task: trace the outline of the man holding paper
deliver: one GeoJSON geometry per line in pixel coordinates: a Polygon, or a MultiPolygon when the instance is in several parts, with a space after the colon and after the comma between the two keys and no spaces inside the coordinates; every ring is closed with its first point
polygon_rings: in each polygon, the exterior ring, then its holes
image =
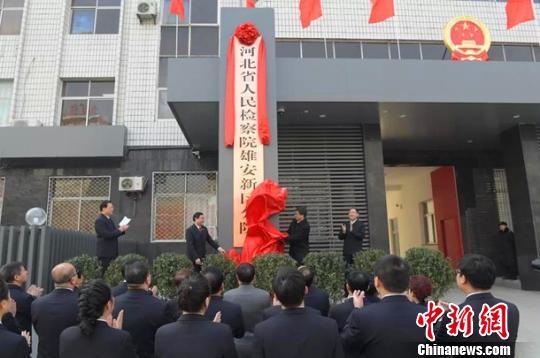
{"type": "Polygon", "coordinates": [[[103,272],[104,274],[111,261],[115,259],[118,255],[118,237],[124,235],[128,229],[130,220],[126,217],[121,221],[118,227],[117,227],[112,219],[114,208],[111,201],[103,201],[100,205],[100,214],[96,220],[95,225],[95,229],[97,236],[97,241],[96,254],[101,264],[103,272]]]}

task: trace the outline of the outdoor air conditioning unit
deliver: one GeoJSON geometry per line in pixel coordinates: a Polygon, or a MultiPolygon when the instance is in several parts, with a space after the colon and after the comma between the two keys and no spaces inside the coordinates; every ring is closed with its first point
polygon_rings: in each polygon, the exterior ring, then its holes
{"type": "Polygon", "coordinates": [[[133,177],[120,177],[119,180],[119,191],[124,192],[140,192],[144,191],[145,184],[145,178],[141,176],[137,176],[133,177]]]}
{"type": "Polygon", "coordinates": [[[155,25],[158,13],[158,7],[156,2],[151,0],[140,0],[137,5],[137,16],[141,24],[148,20],[152,20],[155,25]]]}

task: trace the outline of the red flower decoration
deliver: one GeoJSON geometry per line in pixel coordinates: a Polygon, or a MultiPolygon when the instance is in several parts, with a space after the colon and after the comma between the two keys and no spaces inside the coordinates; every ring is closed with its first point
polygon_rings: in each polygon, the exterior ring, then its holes
{"type": "Polygon", "coordinates": [[[260,34],[255,26],[251,23],[244,23],[237,27],[234,35],[237,37],[240,43],[247,46],[251,46],[256,41],[260,34]]]}

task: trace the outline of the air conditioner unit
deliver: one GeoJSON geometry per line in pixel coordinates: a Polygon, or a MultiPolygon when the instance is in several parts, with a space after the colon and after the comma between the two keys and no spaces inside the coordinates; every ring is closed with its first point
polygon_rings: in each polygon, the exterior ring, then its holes
{"type": "Polygon", "coordinates": [[[145,178],[141,176],[137,176],[133,177],[120,177],[119,180],[119,191],[124,192],[140,192],[144,191],[145,183],[145,178]]]}
{"type": "Polygon", "coordinates": [[[158,13],[158,7],[156,2],[151,0],[140,0],[137,5],[137,16],[141,24],[146,21],[152,20],[155,25],[158,13]]]}

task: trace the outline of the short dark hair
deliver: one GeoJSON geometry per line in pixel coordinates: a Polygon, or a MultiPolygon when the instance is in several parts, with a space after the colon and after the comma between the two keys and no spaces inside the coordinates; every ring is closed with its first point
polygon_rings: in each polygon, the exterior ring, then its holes
{"type": "Polygon", "coordinates": [[[239,281],[243,283],[249,284],[249,283],[253,282],[255,275],[255,269],[253,265],[249,263],[242,263],[237,267],[236,271],[236,275],[239,281]]]}
{"type": "Polygon", "coordinates": [[[180,286],[178,292],[178,302],[180,310],[184,312],[197,312],[201,310],[205,302],[206,298],[210,295],[210,291],[207,279],[199,273],[194,273],[183,281],[180,286]]]}
{"type": "Polygon", "coordinates": [[[307,216],[307,208],[304,206],[299,206],[294,209],[299,213],[299,214],[305,216],[303,217],[307,216]]]}
{"type": "Polygon", "coordinates": [[[187,279],[193,273],[191,269],[185,268],[177,272],[176,273],[173,280],[174,282],[175,287],[179,287],[183,281],[187,279]]]}
{"type": "Polygon", "coordinates": [[[276,296],[282,305],[286,307],[293,307],[298,306],[303,302],[305,291],[305,285],[306,287],[304,276],[297,270],[293,268],[280,268],[272,282],[272,288],[276,296]]]}
{"type": "Polygon", "coordinates": [[[201,212],[195,212],[193,215],[193,221],[194,221],[200,217],[201,216],[205,214],[201,212]]]}
{"type": "Polygon", "coordinates": [[[104,210],[103,209],[107,208],[109,204],[112,204],[112,201],[110,200],[106,200],[101,202],[99,208],[100,212],[104,210]]]}
{"type": "Polygon", "coordinates": [[[139,260],[130,264],[126,266],[125,271],[125,279],[127,284],[138,285],[143,284],[147,278],[149,274],[149,268],[148,264],[144,262],[139,260]]]}
{"type": "Polygon", "coordinates": [[[15,276],[20,274],[21,272],[25,267],[25,265],[21,262],[13,262],[5,265],[0,269],[0,273],[3,278],[7,283],[11,283],[15,280],[15,276]]]}
{"type": "Polygon", "coordinates": [[[361,271],[355,270],[351,270],[353,271],[348,272],[346,276],[346,281],[349,287],[353,291],[364,291],[366,295],[370,284],[370,276],[366,273],[361,271]]]}
{"type": "Polygon", "coordinates": [[[8,285],[7,284],[4,280],[0,278],[0,301],[8,300],[10,296],[9,291],[8,285]]]}
{"type": "Polygon", "coordinates": [[[131,258],[127,260],[122,264],[122,265],[120,269],[121,274],[124,279],[125,279],[126,273],[126,267],[136,262],[140,261],[140,259],[138,258],[131,258]]]}
{"type": "Polygon", "coordinates": [[[301,266],[298,270],[303,276],[305,280],[305,285],[309,288],[312,284],[314,280],[315,274],[315,269],[311,267],[307,266],[301,266]]]}
{"type": "Polygon", "coordinates": [[[207,279],[210,290],[210,294],[215,294],[219,292],[222,287],[224,280],[224,276],[221,270],[215,267],[208,267],[204,272],[204,277],[207,279]]]}
{"type": "Polygon", "coordinates": [[[374,266],[374,275],[378,277],[385,289],[393,293],[401,293],[407,290],[409,286],[410,267],[408,263],[400,257],[393,255],[386,255],[379,259],[374,266]]]}
{"type": "Polygon", "coordinates": [[[496,267],[492,260],[485,256],[477,254],[471,254],[463,257],[459,264],[459,273],[465,277],[466,279],[474,288],[486,290],[492,287],[496,278],[496,267]]]}

